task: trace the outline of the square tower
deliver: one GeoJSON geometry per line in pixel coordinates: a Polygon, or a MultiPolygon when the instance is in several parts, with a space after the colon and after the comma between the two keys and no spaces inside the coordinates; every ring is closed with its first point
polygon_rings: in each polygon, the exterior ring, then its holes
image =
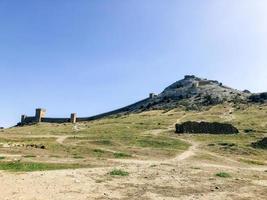
{"type": "Polygon", "coordinates": [[[70,122],[72,123],[76,123],[77,119],[77,114],[75,113],[71,113],[70,122]]]}
{"type": "Polygon", "coordinates": [[[21,115],[21,125],[23,126],[27,117],[26,115],[21,115]]]}
{"type": "Polygon", "coordinates": [[[152,99],[156,97],[157,95],[154,93],[150,93],[149,96],[150,99],[152,99]]]}
{"type": "Polygon", "coordinates": [[[46,111],[46,110],[41,108],[37,108],[36,110],[36,114],[35,115],[36,121],[37,123],[41,122],[43,117],[45,117],[46,111]]]}

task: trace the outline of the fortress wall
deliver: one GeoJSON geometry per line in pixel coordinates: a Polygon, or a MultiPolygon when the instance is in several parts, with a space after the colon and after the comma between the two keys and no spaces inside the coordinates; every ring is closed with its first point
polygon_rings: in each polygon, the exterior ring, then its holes
{"type": "Polygon", "coordinates": [[[36,121],[36,120],[35,116],[31,117],[27,117],[27,115],[24,119],[23,124],[29,124],[37,122],[36,121]]]}
{"type": "Polygon", "coordinates": [[[104,117],[109,117],[107,116],[115,115],[121,113],[125,113],[137,108],[139,104],[141,105],[147,102],[149,102],[150,98],[145,98],[147,99],[142,100],[128,106],[105,113],[89,117],[77,117],[76,119],[76,113],[72,113],[70,117],[71,118],[50,118],[44,117],[45,113],[45,110],[43,109],[36,109],[36,116],[32,117],[28,117],[24,115],[22,117],[21,125],[36,123],[40,122],[47,123],[65,123],[74,122],[72,123],[79,122],[83,122],[95,120],[100,119],[104,117]]]}
{"type": "Polygon", "coordinates": [[[42,117],[41,122],[48,123],[66,123],[70,122],[70,118],[43,118],[42,117]]]}
{"type": "MultiPolygon", "coordinates": [[[[41,118],[41,121],[39,122],[48,123],[67,123],[71,121],[70,118],[41,118]]],[[[31,124],[35,123],[38,123],[36,118],[35,116],[33,117],[25,117],[23,121],[23,122],[20,123],[23,125],[31,124]]]]}
{"type": "Polygon", "coordinates": [[[145,99],[140,101],[125,107],[109,112],[98,115],[97,115],[90,117],[77,117],[77,122],[81,122],[94,120],[101,119],[101,118],[109,116],[114,115],[125,112],[128,112],[132,110],[130,109],[132,109],[140,104],[142,104],[146,102],[146,101],[150,99],[148,98],[145,99]]]}

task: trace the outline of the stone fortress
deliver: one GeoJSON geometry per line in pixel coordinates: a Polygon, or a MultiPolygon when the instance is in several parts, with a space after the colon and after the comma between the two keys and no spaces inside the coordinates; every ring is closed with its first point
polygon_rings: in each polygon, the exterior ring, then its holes
{"type": "Polygon", "coordinates": [[[138,107],[144,103],[148,101],[153,100],[157,95],[153,93],[150,93],[148,98],[145,99],[125,107],[109,112],[89,117],[77,117],[77,113],[71,113],[70,118],[50,118],[46,117],[46,109],[38,108],[37,108],[35,112],[35,116],[31,116],[23,115],[21,117],[21,122],[17,125],[21,126],[39,123],[72,123],[90,121],[117,114],[121,113],[125,113],[133,111],[136,107],[138,107]]]}
{"type": "Polygon", "coordinates": [[[189,109],[198,109],[204,106],[210,106],[226,102],[237,103],[262,103],[267,102],[267,93],[251,93],[248,91],[240,91],[226,86],[219,82],[215,80],[209,80],[200,78],[193,75],[186,75],[183,79],[176,82],[164,89],[164,91],[157,95],[153,93],[149,94],[148,98],[142,100],[128,106],[109,112],[89,117],[77,117],[77,113],[72,113],[69,118],[50,118],[46,117],[46,110],[40,108],[36,110],[35,116],[30,116],[22,115],[21,122],[17,125],[25,125],[43,122],[46,123],[72,123],[88,121],[94,120],[113,115],[142,112],[155,109],[158,110],[173,109],[179,106],[183,106],[189,109]]]}

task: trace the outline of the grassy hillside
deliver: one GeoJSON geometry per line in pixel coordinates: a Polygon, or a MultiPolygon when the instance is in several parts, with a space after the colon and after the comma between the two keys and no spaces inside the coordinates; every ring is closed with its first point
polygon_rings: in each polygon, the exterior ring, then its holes
{"type": "Polygon", "coordinates": [[[203,111],[187,111],[183,109],[177,109],[166,111],[151,111],[142,113],[119,116],[115,116],[91,122],[72,124],[40,124],[32,126],[18,127],[4,130],[0,132],[0,152],[1,162],[5,164],[10,161],[18,160],[21,162],[27,162],[73,164],[79,164],[80,167],[91,165],[107,165],[111,159],[134,159],[143,160],[150,159],[154,160],[171,158],[187,149],[191,145],[179,139],[185,139],[189,137],[193,140],[201,143],[204,149],[220,154],[232,156],[236,160],[247,162],[264,163],[267,159],[267,155],[266,151],[252,148],[250,144],[263,137],[267,132],[267,105],[238,106],[219,105],[208,108],[203,111]],[[177,136],[174,132],[174,124],[177,122],[189,121],[187,120],[196,121],[202,120],[207,121],[228,122],[232,123],[239,129],[241,133],[237,135],[193,135],[177,136]]]}

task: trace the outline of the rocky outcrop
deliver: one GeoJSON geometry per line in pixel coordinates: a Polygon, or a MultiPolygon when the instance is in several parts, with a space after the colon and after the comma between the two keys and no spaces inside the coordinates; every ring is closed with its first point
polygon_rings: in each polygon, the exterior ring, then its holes
{"type": "Polygon", "coordinates": [[[208,122],[193,122],[189,121],[181,124],[176,124],[176,133],[180,133],[178,134],[184,133],[203,134],[236,134],[239,132],[237,128],[230,124],[227,124],[215,122],[212,123],[208,122]]]}
{"type": "Polygon", "coordinates": [[[252,143],[252,146],[255,148],[267,149],[267,137],[263,138],[263,139],[258,141],[254,143],[252,143]]]}
{"type": "Polygon", "coordinates": [[[139,110],[166,109],[170,109],[175,108],[181,106],[185,107],[190,110],[199,110],[203,106],[210,106],[220,104],[225,102],[238,103],[247,103],[248,99],[251,94],[247,92],[240,91],[226,86],[218,81],[214,80],[203,79],[192,75],[186,75],[183,80],[178,81],[167,87],[164,91],[153,98],[147,99],[142,105],[138,104],[135,110],[139,110]]]}
{"type": "Polygon", "coordinates": [[[263,103],[267,101],[267,92],[265,93],[252,94],[249,98],[250,101],[252,102],[259,103],[263,103]]]}

